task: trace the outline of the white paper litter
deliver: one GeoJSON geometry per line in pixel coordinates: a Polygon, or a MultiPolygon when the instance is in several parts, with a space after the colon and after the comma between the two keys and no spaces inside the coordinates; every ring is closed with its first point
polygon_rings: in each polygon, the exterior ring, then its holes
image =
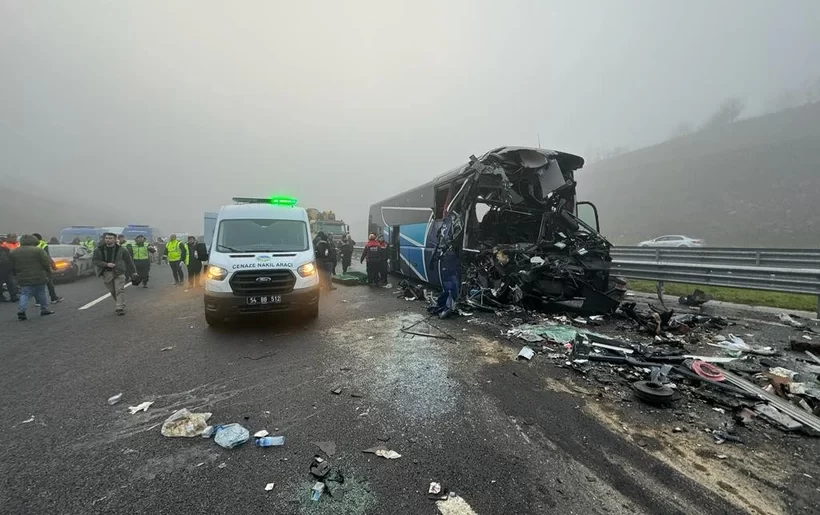
{"type": "Polygon", "coordinates": [[[145,401],[136,406],[132,406],[128,408],[128,409],[132,415],[137,413],[141,411],[145,412],[154,402],[155,401],[145,401]]]}
{"type": "Polygon", "coordinates": [[[271,491],[275,487],[275,483],[269,483],[264,487],[265,491],[271,491]]]}
{"type": "Polygon", "coordinates": [[[375,452],[375,455],[388,459],[397,459],[401,457],[401,455],[395,451],[391,450],[386,450],[380,449],[375,452]]]}
{"type": "Polygon", "coordinates": [[[268,431],[263,429],[253,434],[254,438],[263,438],[270,435],[268,431]]]}

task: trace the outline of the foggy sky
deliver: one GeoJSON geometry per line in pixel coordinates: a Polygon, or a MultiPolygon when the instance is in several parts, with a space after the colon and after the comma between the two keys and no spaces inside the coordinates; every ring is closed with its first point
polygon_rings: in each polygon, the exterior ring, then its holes
{"type": "Polygon", "coordinates": [[[0,0],[0,176],[12,186],[16,176],[39,185],[45,193],[69,199],[94,198],[122,210],[136,223],[151,223],[167,231],[202,232],[202,211],[215,210],[234,196],[294,195],[303,207],[332,208],[352,226],[353,235],[364,234],[368,205],[423,182],[491,148],[503,145],[537,145],[583,154],[591,148],[648,145],[666,138],[678,122],[701,123],[725,97],[740,96],[748,103],[747,115],[759,113],[778,92],[814,81],[820,76],[820,3],[815,0],[591,1],[289,1],[72,1],[0,0]]]}

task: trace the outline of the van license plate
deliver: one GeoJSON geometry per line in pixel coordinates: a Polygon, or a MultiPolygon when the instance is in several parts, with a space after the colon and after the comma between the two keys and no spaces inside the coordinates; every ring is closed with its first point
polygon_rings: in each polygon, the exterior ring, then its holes
{"type": "Polygon", "coordinates": [[[251,305],[257,305],[274,304],[281,303],[282,300],[281,295],[274,295],[270,296],[262,296],[246,297],[246,304],[251,305]]]}

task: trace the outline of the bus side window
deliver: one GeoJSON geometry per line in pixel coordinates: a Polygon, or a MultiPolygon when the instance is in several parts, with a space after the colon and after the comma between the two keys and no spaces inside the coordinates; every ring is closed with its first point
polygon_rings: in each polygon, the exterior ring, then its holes
{"type": "Polygon", "coordinates": [[[444,216],[444,212],[446,205],[450,199],[450,184],[437,187],[435,191],[435,219],[441,220],[444,216]]]}

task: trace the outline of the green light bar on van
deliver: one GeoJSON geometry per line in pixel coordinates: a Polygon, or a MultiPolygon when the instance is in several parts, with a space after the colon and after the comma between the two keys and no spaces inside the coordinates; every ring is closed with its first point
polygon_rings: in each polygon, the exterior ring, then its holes
{"type": "Polygon", "coordinates": [[[247,204],[270,204],[280,206],[292,206],[296,205],[298,201],[295,198],[286,196],[275,196],[268,198],[251,198],[237,197],[233,198],[234,203],[247,204]]]}
{"type": "Polygon", "coordinates": [[[289,206],[293,206],[297,204],[297,199],[292,197],[284,196],[275,196],[270,198],[270,203],[274,205],[289,206]]]}

